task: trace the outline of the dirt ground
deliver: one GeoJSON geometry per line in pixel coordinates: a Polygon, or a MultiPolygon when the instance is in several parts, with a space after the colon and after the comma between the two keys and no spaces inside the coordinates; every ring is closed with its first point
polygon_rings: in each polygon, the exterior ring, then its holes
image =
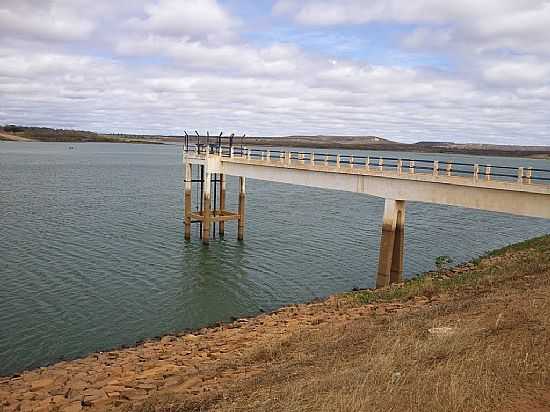
{"type": "Polygon", "coordinates": [[[0,130],[0,142],[1,140],[10,141],[33,141],[35,140],[31,139],[19,136],[14,134],[2,132],[0,130]]]}

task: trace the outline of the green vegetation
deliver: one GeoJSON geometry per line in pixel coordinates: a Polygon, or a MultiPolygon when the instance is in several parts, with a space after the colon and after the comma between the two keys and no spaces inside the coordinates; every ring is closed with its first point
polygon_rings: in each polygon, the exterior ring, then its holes
{"type": "Polygon", "coordinates": [[[133,412],[216,411],[368,411],[372,410],[411,411],[512,411],[549,410],[550,404],[550,263],[550,235],[489,252],[477,262],[440,272],[432,272],[386,290],[357,292],[345,295],[343,300],[331,304],[306,306],[303,311],[289,312],[289,319],[305,317],[304,325],[260,344],[253,344],[237,361],[218,362],[197,372],[196,378],[201,386],[195,393],[179,391],[151,396],[144,404],[138,403],[125,409],[133,412]],[[205,378],[228,379],[221,388],[204,390],[205,378]],[[323,320],[312,321],[319,315],[323,320]]]}
{"type": "Polygon", "coordinates": [[[20,138],[23,140],[32,140],[44,142],[99,142],[122,143],[138,143],[163,144],[155,140],[140,138],[129,138],[122,135],[112,135],[100,134],[88,131],[64,129],[57,129],[42,127],[31,127],[12,125],[6,125],[1,128],[2,131],[9,135],[20,138]]]}
{"type": "MultiPolygon", "coordinates": [[[[457,272],[442,266],[437,272],[429,272],[410,279],[401,284],[378,290],[368,290],[350,293],[345,296],[364,304],[397,300],[405,301],[420,296],[428,297],[442,293],[446,293],[467,286],[474,286],[480,282],[490,282],[497,277],[503,275],[503,270],[492,265],[483,265],[482,263],[491,262],[491,258],[496,258],[515,253],[517,257],[523,257],[516,264],[520,266],[527,265],[527,267],[550,264],[550,235],[547,235],[504,247],[487,253],[469,263],[456,267],[464,269],[457,272]]],[[[447,263],[444,255],[441,260],[447,263]]],[[[510,265],[505,268],[509,269],[510,265]]]]}
{"type": "Polygon", "coordinates": [[[435,264],[438,270],[439,271],[440,271],[447,268],[453,261],[454,260],[450,257],[445,255],[446,256],[438,256],[435,260],[435,264]]]}

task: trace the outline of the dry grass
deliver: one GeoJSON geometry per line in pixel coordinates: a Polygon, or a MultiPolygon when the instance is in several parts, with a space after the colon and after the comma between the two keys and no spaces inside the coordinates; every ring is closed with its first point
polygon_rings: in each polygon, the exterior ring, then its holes
{"type": "Polygon", "coordinates": [[[550,284],[550,237],[544,237],[490,254],[476,263],[475,269],[450,279],[419,278],[398,288],[379,292],[361,292],[348,296],[353,301],[367,303],[392,299],[407,301],[404,310],[391,314],[368,315],[360,319],[338,324],[329,322],[304,328],[265,347],[255,348],[235,364],[224,364],[217,367],[219,373],[226,373],[237,367],[262,368],[256,377],[227,386],[224,390],[193,401],[170,398],[154,398],[135,410],[143,411],[355,411],[437,411],[550,410],[550,284]],[[436,297],[432,305],[414,305],[414,296],[436,297]],[[433,327],[449,327],[442,335],[429,332],[433,327]]]}

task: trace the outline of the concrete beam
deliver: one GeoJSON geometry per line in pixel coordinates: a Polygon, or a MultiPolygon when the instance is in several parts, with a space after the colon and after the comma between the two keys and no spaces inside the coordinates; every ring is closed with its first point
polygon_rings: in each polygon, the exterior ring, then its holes
{"type": "Polygon", "coordinates": [[[346,168],[346,173],[333,170],[322,170],[324,167],[286,167],[274,163],[258,165],[253,161],[241,162],[237,159],[229,161],[224,160],[219,163],[225,174],[290,184],[367,194],[378,197],[456,206],[533,217],[550,218],[550,186],[521,184],[514,182],[506,182],[481,180],[477,182],[470,178],[439,176],[417,174],[400,174],[389,172],[377,172],[356,168],[346,168]]]}

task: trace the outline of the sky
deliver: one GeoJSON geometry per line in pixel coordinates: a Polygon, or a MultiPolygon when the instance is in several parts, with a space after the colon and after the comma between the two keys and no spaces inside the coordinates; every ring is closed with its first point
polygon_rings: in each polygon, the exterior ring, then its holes
{"type": "Polygon", "coordinates": [[[402,142],[437,141],[537,145],[550,145],[550,0],[270,0],[93,0],[0,0],[0,123],[92,130],[100,132],[174,135],[193,130],[269,136],[300,134],[375,135],[402,142]]]}

